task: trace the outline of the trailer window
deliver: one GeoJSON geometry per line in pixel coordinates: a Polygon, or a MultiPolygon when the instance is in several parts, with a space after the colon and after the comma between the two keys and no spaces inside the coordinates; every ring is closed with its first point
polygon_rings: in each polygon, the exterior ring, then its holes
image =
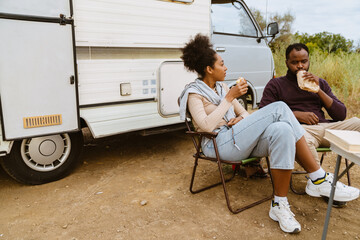
{"type": "Polygon", "coordinates": [[[238,2],[234,2],[232,3],[223,3],[215,4],[213,3],[211,8],[212,12],[212,25],[214,33],[219,33],[241,35],[255,37],[257,37],[257,30],[254,24],[249,15],[242,5],[238,2]]]}

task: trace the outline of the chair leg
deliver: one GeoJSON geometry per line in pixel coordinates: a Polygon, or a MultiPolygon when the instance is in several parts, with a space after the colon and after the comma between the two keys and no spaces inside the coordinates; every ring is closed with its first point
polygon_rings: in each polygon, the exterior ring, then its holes
{"type": "Polygon", "coordinates": [[[323,152],[320,160],[320,167],[322,165],[324,158],[326,154],[326,152],[323,152]]]}
{"type": "Polygon", "coordinates": [[[226,185],[226,181],[225,181],[222,169],[222,166],[220,161],[218,161],[218,166],[223,186],[225,196],[227,205],[229,210],[234,214],[240,213],[241,212],[252,207],[260,204],[266,201],[271,200],[274,194],[274,189],[271,172],[270,171],[270,167],[268,158],[266,158],[270,177],[273,189],[273,191],[271,195],[264,198],[260,200],[234,210],[233,209],[231,206],[230,202],[226,185]]]}
{"type": "Polygon", "coordinates": [[[295,174],[306,174],[306,171],[295,171],[293,172],[292,172],[290,180],[290,188],[292,192],[298,195],[304,195],[307,193],[303,190],[304,191],[299,191],[294,188],[292,179],[292,175],[295,174]]]}
{"type": "MultiPolygon", "coordinates": [[[[211,185],[209,186],[204,187],[197,190],[193,190],[193,188],[195,177],[196,171],[198,164],[198,157],[195,157],[194,165],[193,170],[190,186],[190,192],[193,194],[195,194],[206,190],[222,184],[223,183],[222,181],[211,185]]],[[[235,175],[236,171],[234,171],[232,176],[228,179],[225,180],[225,182],[227,182],[233,179],[235,175]]]]}
{"type": "Polygon", "coordinates": [[[272,194],[271,198],[272,197],[273,197],[275,192],[275,188],[274,187],[272,175],[270,166],[270,162],[268,157],[266,157],[267,166],[268,170],[268,174],[269,174],[272,186],[272,191],[273,189],[272,194]]]}
{"type": "MultiPolygon", "coordinates": [[[[347,171],[348,186],[351,186],[350,173],[350,171],[347,171]]],[[[349,164],[347,159],[345,159],[346,168],[348,168],[349,164]]]]}

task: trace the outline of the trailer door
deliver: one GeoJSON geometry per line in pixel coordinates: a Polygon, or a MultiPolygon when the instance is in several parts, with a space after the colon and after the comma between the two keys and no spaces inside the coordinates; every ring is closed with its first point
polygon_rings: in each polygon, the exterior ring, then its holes
{"type": "Polygon", "coordinates": [[[72,18],[72,5],[71,0],[58,0],[54,1],[44,0],[0,0],[0,31],[1,35],[0,46],[0,88],[1,110],[1,122],[4,139],[9,140],[26,138],[72,131],[79,129],[79,117],[78,108],[76,62],[74,50],[74,28],[72,18]]]}

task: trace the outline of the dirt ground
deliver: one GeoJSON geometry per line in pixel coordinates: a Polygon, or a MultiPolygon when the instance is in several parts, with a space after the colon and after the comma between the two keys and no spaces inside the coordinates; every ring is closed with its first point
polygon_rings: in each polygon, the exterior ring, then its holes
{"type": "MultiPolygon", "coordinates": [[[[280,229],[277,223],[271,220],[268,215],[270,201],[235,215],[228,211],[221,186],[193,195],[188,191],[193,164],[193,143],[182,131],[144,137],[131,135],[124,135],[119,137],[99,140],[85,146],[81,157],[85,162],[69,176],[59,181],[37,186],[28,186],[19,184],[0,171],[0,240],[35,239],[67,239],[71,240],[108,239],[259,239],[321,239],[327,205],[322,198],[312,198],[306,195],[299,196],[289,192],[288,197],[297,219],[302,225],[302,233],[295,235],[285,234],[280,229]]],[[[348,203],[345,208],[333,208],[328,233],[328,239],[360,239],[360,199],[348,203]]],[[[232,200],[238,206],[252,199],[271,193],[269,178],[247,180],[240,174],[228,185],[232,200]]],[[[220,179],[215,164],[204,163],[200,165],[199,176],[205,178],[198,184],[215,182],[220,179]]],[[[360,166],[354,166],[352,170],[352,185],[360,187],[360,166]]],[[[334,172],[335,155],[331,154],[325,158],[324,169],[334,172]]],[[[296,179],[305,187],[304,175],[296,179]]]]}

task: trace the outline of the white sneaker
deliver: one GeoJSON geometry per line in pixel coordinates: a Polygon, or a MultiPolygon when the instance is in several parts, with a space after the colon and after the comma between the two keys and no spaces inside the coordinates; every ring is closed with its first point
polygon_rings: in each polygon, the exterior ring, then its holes
{"type": "Polygon", "coordinates": [[[291,233],[297,233],[301,231],[301,226],[299,222],[293,217],[296,215],[291,212],[289,203],[286,201],[281,201],[278,203],[274,203],[273,205],[273,200],[271,203],[271,207],[269,213],[270,218],[274,220],[275,221],[279,222],[280,227],[284,232],[291,233]]]}
{"type": "MultiPolygon", "coordinates": [[[[317,185],[313,184],[311,180],[309,179],[305,190],[307,194],[313,197],[320,197],[322,196],[329,197],[331,192],[331,186],[334,177],[332,173],[326,173],[325,181],[322,183],[317,185]]],[[[338,181],[336,185],[334,197],[334,201],[338,201],[345,202],[354,200],[358,198],[359,196],[359,189],[349,186],[346,185],[338,181]]]]}

